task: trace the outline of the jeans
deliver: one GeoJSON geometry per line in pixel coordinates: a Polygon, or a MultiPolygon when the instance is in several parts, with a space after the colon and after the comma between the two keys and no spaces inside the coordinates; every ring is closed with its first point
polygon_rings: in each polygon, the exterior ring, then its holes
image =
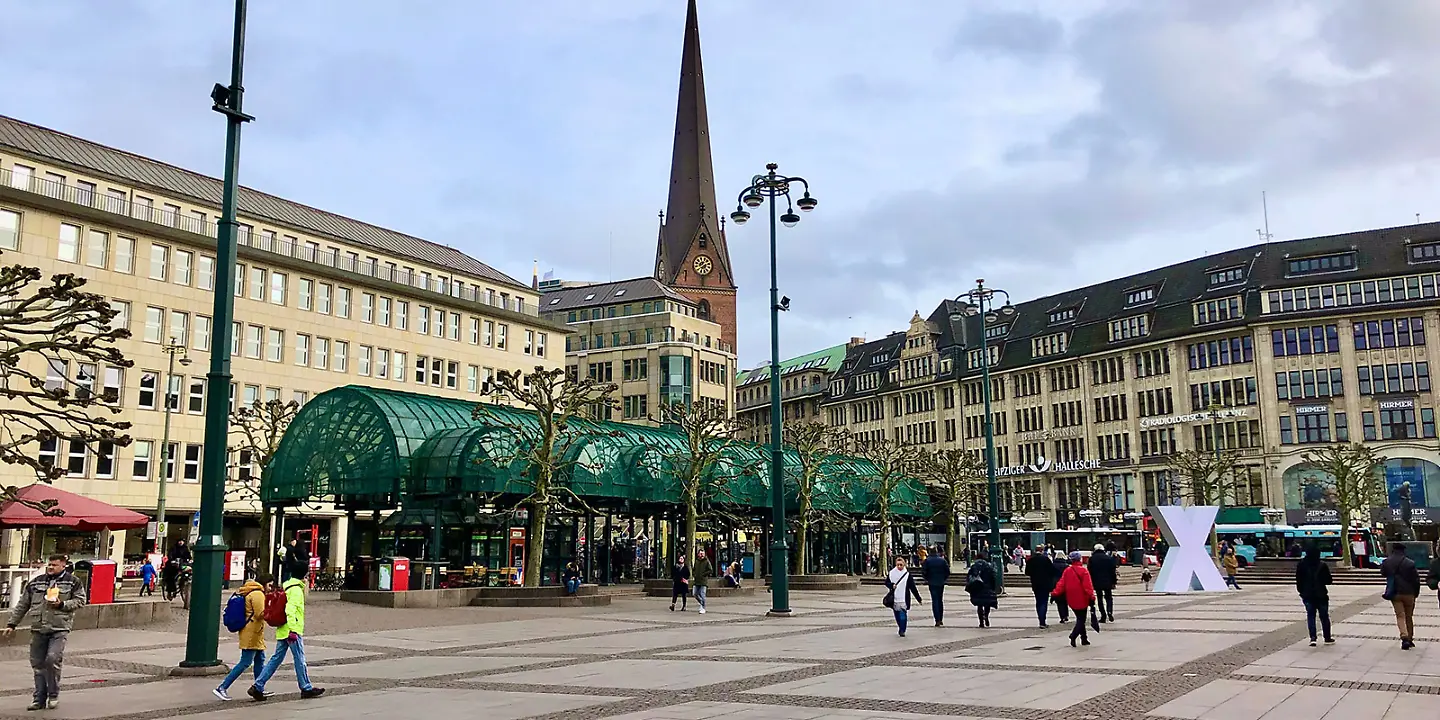
{"type": "Polygon", "coordinates": [[[219,686],[220,690],[228,690],[248,666],[253,668],[253,674],[257,682],[259,681],[266,658],[264,649],[242,649],[239,660],[231,669],[219,686]]]}
{"type": "Polygon", "coordinates": [[[278,640],[275,651],[254,683],[255,688],[261,691],[265,690],[265,685],[275,673],[286,655],[287,651],[293,652],[295,669],[298,686],[303,692],[313,689],[308,674],[308,668],[305,657],[303,640],[297,636],[296,640],[292,642],[287,639],[278,640]]]}
{"type": "Polygon", "coordinates": [[[694,588],[694,594],[698,604],[701,609],[705,609],[706,605],[708,586],[701,585],[694,588]]]}
{"type": "Polygon", "coordinates": [[[68,632],[63,631],[50,633],[33,632],[31,637],[30,654],[30,662],[34,675],[35,688],[33,698],[37,702],[57,698],[59,694],[64,651],[68,640],[68,632]]]}
{"type": "Polygon", "coordinates": [[[1074,609],[1075,620],[1074,627],[1069,636],[1072,641],[1077,637],[1088,641],[1086,623],[1087,608],[1074,609]]]}
{"type": "Polygon", "coordinates": [[[1035,598],[1035,602],[1038,619],[1040,624],[1044,625],[1046,622],[1050,598],[1049,591],[1040,589],[1032,589],[1035,598]]]}
{"type": "Polygon", "coordinates": [[[1114,602],[1112,589],[1097,589],[1097,604],[1102,623],[1106,617],[1113,617],[1113,606],[1114,602]]]}
{"type": "Polygon", "coordinates": [[[944,585],[929,585],[929,593],[931,598],[932,612],[937,625],[943,623],[943,614],[944,608],[943,601],[944,585]]]}
{"type": "MultiPolygon", "coordinates": [[[[1417,596],[1411,595],[1397,595],[1391,601],[1401,639],[1406,641],[1413,640],[1413,630],[1414,626],[1413,617],[1417,596]]],[[[34,655],[32,649],[32,665],[34,661],[34,655]]]]}
{"type": "Polygon", "coordinates": [[[906,632],[908,621],[908,610],[900,607],[895,607],[894,613],[900,635],[903,636],[906,632]]]}
{"type": "Polygon", "coordinates": [[[1306,611],[1309,636],[1313,643],[1316,639],[1316,618],[1318,614],[1323,632],[1323,637],[1327,640],[1331,638],[1331,623],[1328,608],[1328,598],[1321,600],[1303,600],[1306,611]]]}
{"type": "Polygon", "coordinates": [[[579,579],[570,579],[565,581],[565,586],[567,594],[572,595],[576,594],[580,585],[579,579]]]}
{"type": "Polygon", "coordinates": [[[1228,586],[1233,586],[1236,591],[1240,589],[1235,574],[1227,574],[1225,577],[1225,581],[1228,586]]]}

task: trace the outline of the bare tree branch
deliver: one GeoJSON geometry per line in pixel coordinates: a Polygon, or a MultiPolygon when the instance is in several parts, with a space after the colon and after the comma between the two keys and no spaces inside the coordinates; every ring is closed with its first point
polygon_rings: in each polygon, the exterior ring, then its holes
{"type": "Polygon", "coordinates": [[[947,524],[947,551],[957,560],[959,531],[969,516],[980,513],[987,505],[984,489],[986,478],[986,465],[977,455],[962,449],[941,449],[935,451],[919,453],[915,465],[916,476],[928,485],[932,495],[937,501],[937,516],[943,517],[947,524]]]}
{"type": "Polygon", "coordinates": [[[685,515],[684,524],[687,563],[694,567],[696,548],[695,538],[699,519],[713,510],[710,506],[717,502],[733,504],[739,501],[732,493],[733,482],[744,469],[724,461],[728,453],[741,443],[737,438],[742,427],[723,404],[700,402],[662,404],[657,422],[671,427],[680,437],[683,447],[673,452],[661,451],[662,472],[667,471],[676,481],[685,515]]]}
{"type": "MultiPolygon", "coordinates": [[[[1169,459],[1169,466],[1173,475],[1172,479],[1176,493],[1184,501],[1197,506],[1217,506],[1234,497],[1237,489],[1237,473],[1241,468],[1239,453],[1230,450],[1208,451],[1194,449],[1173,454],[1169,459]]],[[[1211,541],[1212,555],[1218,559],[1220,550],[1215,528],[1211,527],[1211,541]]]]}
{"type": "Polygon", "coordinates": [[[1333,489],[1342,532],[1343,561],[1347,567],[1352,563],[1350,544],[1346,535],[1351,524],[1359,513],[1368,524],[1370,508],[1389,506],[1389,497],[1380,469],[1386,459],[1361,443],[1337,443],[1306,452],[1302,457],[1304,461],[1325,473],[1326,477],[1322,482],[1333,489]]]}
{"type": "Polygon", "coordinates": [[[823,423],[812,421],[793,421],[782,424],[783,443],[796,454],[800,467],[789,470],[786,474],[787,483],[795,488],[797,498],[795,512],[796,564],[794,574],[805,574],[808,570],[808,533],[813,524],[819,521],[822,515],[814,509],[814,497],[819,482],[824,476],[823,469],[830,456],[839,451],[844,440],[843,431],[823,423]]]}
{"type": "Polygon", "coordinates": [[[849,441],[853,454],[869,462],[875,469],[875,475],[860,478],[867,488],[873,492],[880,521],[880,558],[877,564],[883,572],[888,565],[891,509],[894,492],[914,468],[918,457],[918,449],[889,439],[864,440],[850,434],[849,441]]]}

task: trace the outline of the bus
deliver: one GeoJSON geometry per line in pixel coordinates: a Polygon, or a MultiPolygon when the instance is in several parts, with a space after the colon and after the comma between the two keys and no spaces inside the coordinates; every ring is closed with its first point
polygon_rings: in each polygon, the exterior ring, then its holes
{"type": "MultiPolygon", "coordinates": [[[[1255,562],[1256,558],[1285,557],[1292,545],[1299,544],[1302,548],[1317,544],[1322,558],[1335,558],[1344,556],[1340,543],[1347,541],[1339,524],[1293,526],[1256,523],[1252,524],[1222,524],[1216,526],[1217,536],[1221,542],[1228,540],[1235,549],[1239,566],[1245,567],[1255,562]]],[[[1348,542],[1363,543],[1368,567],[1378,567],[1383,558],[1371,530],[1364,528],[1352,528],[1349,532],[1348,542]]]]}

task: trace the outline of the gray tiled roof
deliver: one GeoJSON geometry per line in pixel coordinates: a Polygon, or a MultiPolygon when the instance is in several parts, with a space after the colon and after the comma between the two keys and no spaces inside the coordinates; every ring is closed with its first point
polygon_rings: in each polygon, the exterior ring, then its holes
{"type": "MultiPolygon", "coordinates": [[[[220,206],[223,184],[221,180],[18,120],[0,115],[0,151],[10,150],[159,192],[213,206],[220,206]]],[[[280,198],[242,186],[238,198],[240,215],[273,222],[372,248],[380,252],[408,258],[494,282],[524,288],[528,285],[456,249],[280,198]]]]}
{"type": "Polygon", "coordinates": [[[667,287],[651,276],[549,291],[542,295],[539,302],[540,313],[563,312],[575,309],[643,301],[664,298],[689,305],[695,305],[694,301],[667,287]]]}

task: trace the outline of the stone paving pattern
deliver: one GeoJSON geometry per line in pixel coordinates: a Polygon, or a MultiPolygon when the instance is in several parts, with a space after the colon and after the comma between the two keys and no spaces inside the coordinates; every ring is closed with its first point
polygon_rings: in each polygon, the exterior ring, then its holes
{"type": "MultiPolygon", "coordinates": [[[[163,674],[183,657],[185,615],[151,630],[82,630],[71,637],[59,709],[26,714],[31,679],[24,648],[0,648],[0,718],[241,720],[395,718],[699,720],[723,717],[739,720],[939,720],[1126,720],[1180,718],[1199,720],[1397,720],[1440,716],[1440,613],[1433,592],[1422,596],[1417,613],[1418,649],[1400,652],[1392,613],[1376,587],[1333,587],[1331,599],[1338,644],[1309,648],[1303,610],[1291,588],[1250,586],[1241,591],[1171,596],[1147,595],[1129,587],[1117,597],[1117,622],[1092,635],[1093,647],[1070,648],[1065,625],[1038,629],[1028,588],[1002,600],[989,629],[978,628],[966,597],[957,587],[947,590],[947,626],[933,628],[928,605],[912,609],[909,637],[899,638],[875,587],[844,593],[793,593],[794,618],[765,618],[769,595],[712,601],[709,614],[668,612],[668,599],[621,596],[608,608],[393,610],[346,604],[324,594],[313,595],[307,615],[312,678],[329,691],[320,699],[301,701],[288,663],[270,686],[278,695],[262,705],[243,698],[249,672],[236,685],[228,705],[209,694],[219,678],[166,678],[163,674]]],[[[234,636],[222,632],[222,658],[234,659],[234,636]]]]}

